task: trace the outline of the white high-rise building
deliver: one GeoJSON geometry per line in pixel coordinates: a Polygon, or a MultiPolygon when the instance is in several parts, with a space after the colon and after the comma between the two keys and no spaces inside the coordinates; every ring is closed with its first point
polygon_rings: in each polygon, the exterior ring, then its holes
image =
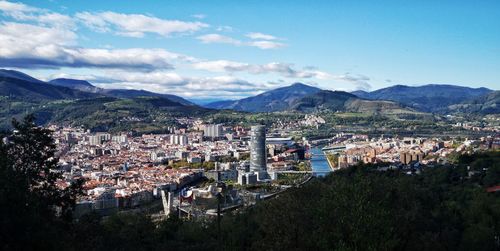
{"type": "Polygon", "coordinates": [[[89,137],[89,141],[90,145],[99,145],[103,143],[111,140],[111,135],[108,133],[97,133],[96,135],[90,136],[89,137]]]}
{"type": "Polygon", "coordinates": [[[116,136],[112,136],[112,142],[119,143],[127,143],[128,139],[127,141],[127,136],[125,135],[114,135],[116,136]]]}
{"type": "Polygon", "coordinates": [[[206,137],[210,137],[215,138],[224,136],[223,135],[223,131],[222,124],[206,124],[204,128],[204,136],[206,137]]]}
{"type": "Polygon", "coordinates": [[[183,146],[186,145],[188,145],[188,139],[187,135],[180,135],[179,140],[179,144],[183,146]]]}
{"type": "Polygon", "coordinates": [[[188,145],[188,139],[187,135],[183,135],[175,134],[174,135],[170,135],[170,144],[173,145],[180,145],[185,146],[183,145],[188,145]]]}
{"type": "Polygon", "coordinates": [[[92,145],[100,145],[101,143],[100,137],[96,135],[92,135],[94,136],[89,136],[89,144],[92,145]]]}

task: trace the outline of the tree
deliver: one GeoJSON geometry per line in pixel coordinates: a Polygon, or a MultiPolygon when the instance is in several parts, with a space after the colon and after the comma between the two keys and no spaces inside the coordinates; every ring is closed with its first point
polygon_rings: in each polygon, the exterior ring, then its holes
{"type": "Polygon", "coordinates": [[[76,201],[76,197],[81,191],[82,181],[76,181],[64,188],[58,186],[58,182],[63,185],[62,175],[57,170],[58,159],[54,155],[56,151],[56,147],[51,136],[51,131],[34,125],[34,116],[28,116],[21,122],[13,120],[13,133],[0,143],[0,249],[6,250],[11,249],[53,249],[59,245],[57,239],[61,237],[70,226],[72,209],[76,201]]]}

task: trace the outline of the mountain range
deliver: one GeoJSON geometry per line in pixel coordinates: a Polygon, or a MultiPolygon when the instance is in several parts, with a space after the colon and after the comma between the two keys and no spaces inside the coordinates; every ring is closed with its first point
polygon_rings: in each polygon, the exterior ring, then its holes
{"type": "MultiPolygon", "coordinates": [[[[291,111],[308,113],[327,110],[345,112],[355,112],[375,114],[406,113],[414,112],[499,114],[500,92],[484,88],[473,88],[450,85],[437,85],[411,86],[397,85],[369,92],[361,91],[349,92],[323,90],[316,87],[298,83],[268,91],[258,95],[237,100],[229,100],[212,102],[200,107],[185,99],[176,95],[156,93],[144,90],[122,89],[106,89],[94,86],[89,81],[64,78],[55,79],[45,82],[18,71],[0,69],[0,96],[7,97],[13,100],[32,102],[51,102],[59,100],[70,100],[93,99],[122,105],[132,102],[140,103],[147,100],[148,106],[137,104],[133,107],[144,107],[148,109],[159,107],[164,110],[165,106],[174,107],[168,111],[183,109],[189,111],[208,111],[205,108],[213,109],[227,109],[248,112],[272,112],[291,111]],[[127,102],[117,101],[121,99],[128,100],[127,102]],[[116,98],[111,100],[102,97],[116,98]]],[[[10,103],[8,109],[15,110],[10,103]]],[[[75,102],[65,102],[69,104],[75,104],[75,102]]],[[[127,108],[122,106],[122,110],[127,108]]]]}
{"type": "Polygon", "coordinates": [[[422,112],[444,113],[467,112],[486,114],[499,113],[499,100],[497,92],[484,88],[473,88],[450,85],[439,85],[433,84],[421,86],[412,86],[396,85],[371,92],[357,91],[349,93],[340,91],[328,91],[299,83],[290,86],[274,89],[255,96],[237,100],[229,100],[213,102],[205,105],[205,107],[217,109],[228,109],[251,112],[299,111],[303,112],[311,112],[321,110],[343,111],[371,113],[384,113],[407,112],[411,110],[422,112]]]}
{"type": "Polygon", "coordinates": [[[38,100],[76,99],[87,98],[92,98],[106,96],[120,98],[151,97],[158,97],[165,98],[184,105],[194,105],[193,103],[185,99],[175,95],[155,93],[143,90],[127,89],[106,89],[97,87],[84,80],[61,78],[54,79],[47,82],[42,81],[18,71],[0,69],[0,96],[5,96],[16,97],[21,99],[38,100]]]}
{"type": "Polygon", "coordinates": [[[73,99],[84,98],[90,98],[98,96],[93,93],[85,92],[75,89],[65,87],[55,86],[30,77],[26,75],[18,75],[17,72],[8,72],[5,75],[3,71],[0,74],[0,96],[7,96],[12,98],[25,99],[32,101],[39,100],[73,99]]]}
{"type": "Polygon", "coordinates": [[[21,72],[9,70],[0,70],[0,128],[10,128],[10,122],[12,118],[20,118],[29,113],[35,113],[39,124],[51,122],[82,125],[95,130],[107,130],[113,128],[119,128],[125,130],[132,128],[149,132],[159,130],[175,123],[174,118],[178,116],[197,116],[209,114],[211,110],[196,105],[178,96],[166,94],[160,94],[142,90],[112,89],[105,89],[97,87],[86,81],[71,79],[56,79],[46,82],[36,79],[21,72]]]}
{"type": "Polygon", "coordinates": [[[448,110],[448,106],[468,101],[488,94],[492,92],[492,90],[485,88],[474,88],[451,85],[446,85],[428,84],[430,85],[416,86],[397,85],[377,90],[371,92],[359,91],[351,92],[361,98],[373,100],[388,100],[401,103],[422,111],[429,112],[445,112],[448,110]]]}

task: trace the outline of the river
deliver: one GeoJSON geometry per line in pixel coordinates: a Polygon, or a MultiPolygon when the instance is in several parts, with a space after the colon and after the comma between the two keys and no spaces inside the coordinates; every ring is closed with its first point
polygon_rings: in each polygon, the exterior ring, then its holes
{"type": "Polygon", "coordinates": [[[313,171],[315,176],[324,176],[329,172],[331,172],[331,169],[326,158],[321,149],[321,147],[313,147],[309,149],[309,152],[313,154],[310,160],[311,164],[312,170],[313,171]]]}

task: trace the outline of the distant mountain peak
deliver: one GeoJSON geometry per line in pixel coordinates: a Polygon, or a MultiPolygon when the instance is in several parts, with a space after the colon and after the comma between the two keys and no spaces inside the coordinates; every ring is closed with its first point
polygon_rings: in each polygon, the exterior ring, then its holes
{"type": "Polygon", "coordinates": [[[255,96],[233,101],[224,101],[214,102],[204,105],[209,108],[224,109],[232,109],[241,111],[258,112],[266,112],[281,111],[289,109],[290,105],[296,100],[311,94],[321,91],[321,89],[301,83],[295,83],[288,86],[281,87],[267,91],[255,96]]]}
{"type": "Polygon", "coordinates": [[[77,86],[96,87],[93,85],[85,80],[72,79],[64,78],[59,78],[51,80],[50,79],[49,83],[52,84],[64,86],[68,87],[77,86]]]}
{"type": "Polygon", "coordinates": [[[313,87],[309,85],[308,85],[298,82],[291,84],[290,87],[313,87]]]}
{"type": "Polygon", "coordinates": [[[72,79],[64,78],[58,78],[50,81],[48,83],[52,85],[65,87],[82,91],[87,92],[95,93],[99,93],[102,89],[95,86],[85,80],[72,79]]]}
{"type": "Polygon", "coordinates": [[[294,83],[288,86],[280,87],[282,88],[276,88],[279,89],[287,88],[294,89],[300,88],[309,89],[314,89],[321,90],[318,88],[313,86],[298,82],[294,83]]]}

